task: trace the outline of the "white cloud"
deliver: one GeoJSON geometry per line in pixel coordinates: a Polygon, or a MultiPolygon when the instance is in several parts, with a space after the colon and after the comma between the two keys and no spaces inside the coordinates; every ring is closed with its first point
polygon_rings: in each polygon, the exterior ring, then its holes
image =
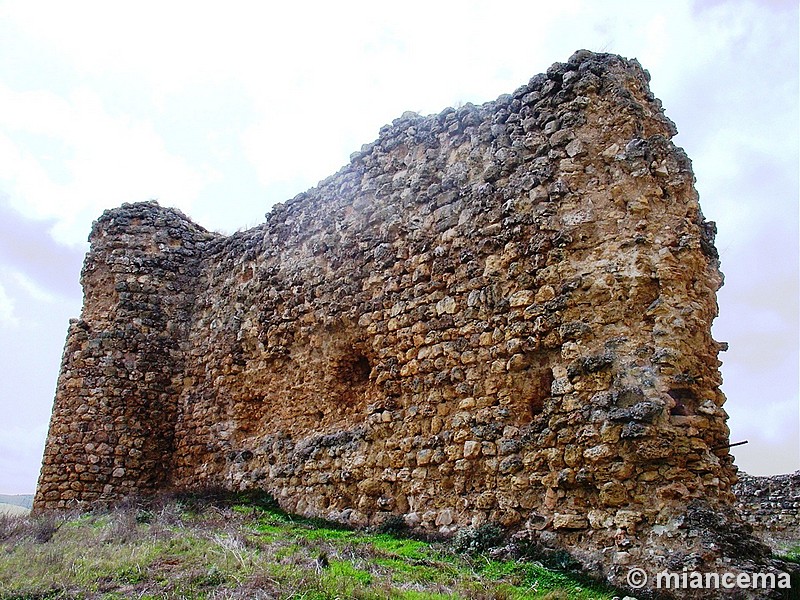
{"type": "Polygon", "coordinates": [[[0,326],[7,326],[16,327],[18,324],[18,320],[15,315],[14,306],[14,302],[8,294],[2,284],[0,284],[0,326]]]}
{"type": "Polygon", "coordinates": [[[53,303],[57,301],[56,297],[52,294],[38,285],[31,279],[24,274],[16,271],[13,271],[11,276],[17,285],[33,300],[45,303],[53,303]]]}
{"type": "Polygon", "coordinates": [[[59,241],[76,243],[86,238],[89,223],[105,208],[127,201],[139,201],[157,198],[188,211],[199,193],[214,176],[199,171],[166,149],[164,141],[149,122],[122,116],[112,116],[99,96],[88,88],[77,88],[66,98],[45,91],[21,92],[0,85],[0,105],[4,106],[0,120],[0,162],[5,165],[0,179],[14,208],[29,216],[58,218],[52,233],[59,241]],[[30,135],[47,136],[46,152],[35,153],[27,143],[30,135]],[[67,175],[66,182],[50,173],[44,165],[45,160],[55,160],[67,175]]]}
{"type": "Polygon", "coordinates": [[[44,289],[25,274],[12,268],[0,266],[0,275],[4,281],[0,281],[0,324],[16,328],[20,325],[20,317],[16,304],[21,301],[24,307],[30,307],[31,301],[39,303],[50,304],[57,302],[56,296],[44,289]]]}

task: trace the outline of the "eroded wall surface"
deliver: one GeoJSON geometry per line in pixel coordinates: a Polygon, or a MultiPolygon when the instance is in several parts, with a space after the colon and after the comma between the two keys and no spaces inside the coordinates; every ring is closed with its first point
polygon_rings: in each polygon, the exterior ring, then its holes
{"type": "Polygon", "coordinates": [[[699,553],[712,563],[720,556],[719,544],[686,532],[709,525],[686,514],[732,504],[732,468],[717,355],[721,347],[709,334],[721,281],[712,225],[701,215],[689,159],[669,140],[677,131],[647,87],[649,77],[637,62],[581,51],[514,92],[479,107],[468,105],[425,118],[409,112],[385,127],[341,171],[271,212],[263,225],[226,237],[208,233],[176,211],[147,202],[107,211],[94,227],[83,276],[86,297],[81,319],[71,324],[36,503],[39,510],[112,502],[132,493],[201,486],[258,487],[271,491],[288,510],[364,526],[398,513],[417,528],[445,533],[492,520],[592,561],[612,580],[630,564],[678,565],[699,553]]]}
{"type": "Polygon", "coordinates": [[[770,476],[752,476],[739,472],[738,481],[733,488],[736,499],[736,506],[748,523],[752,525],[756,535],[778,551],[784,551],[788,548],[796,547],[800,541],[800,470],[790,474],[785,474],[770,476]]]}

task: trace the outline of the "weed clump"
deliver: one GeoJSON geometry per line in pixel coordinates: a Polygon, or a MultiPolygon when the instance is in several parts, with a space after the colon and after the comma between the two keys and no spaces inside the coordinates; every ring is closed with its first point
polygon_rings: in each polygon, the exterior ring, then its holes
{"type": "Polygon", "coordinates": [[[135,520],[137,524],[150,524],[154,517],[153,511],[146,509],[140,509],[135,516],[135,520]]]}
{"type": "Polygon", "coordinates": [[[32,538],[38,543],[43,544],[49,542],[60,526],[52,515],[44,515],[32,518],[32,538]]]}
{"type": "Polygon", "coordinates": [[[466,528],[459,531],[454,537],[452,541],[453,548],[456,552],[474,554],[483,554],[502,546],[505,536],[505,532],[499,525],[492,523],[487,523],[476,528],[466,528]]]}
{"type": "Polygon", "coordinates": [[[44,544],[50,541],[60,525],[52,514],[46,515],[26,516],[0,515],[0,542],[13,543],[18,543],[25,539],[29,539],[39,544],[44,544]]]}

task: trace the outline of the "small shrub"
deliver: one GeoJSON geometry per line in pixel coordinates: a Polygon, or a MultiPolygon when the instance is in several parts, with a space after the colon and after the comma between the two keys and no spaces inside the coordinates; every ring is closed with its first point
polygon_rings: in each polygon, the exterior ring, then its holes
{"type": "Polygon", "coordinates": [[[12,542],[17,540],[24,535],[24,531],[26,528],[26,523],[27,519],[17,516],[6,514],[0,514],[0,542],[12,542]]]}
{"type": "Polygon", "coordinates": [[[512,550],[509,555],[522,559],[536,561],[548,568],[562,571],[579,570],[581,566],[579,562],[566,550],[546,548],[529,537],[515,536],[512,543],[512,550]]]}
{"type": "Polygon", "coordinates": [[[31,530],[32,538],[38,543],[46,543],[50,541],[59,527],[53,515],[48,514],[34,518],[31,522],[31,530]]]}
{"type": "Polygon", "coordinates": [[[392,515],[387,518],[376,528],[376,532],[382,534],[387,534],[396,537],[408,537],[410,532],[409,527],[404,518],[399,515],[392,515]]]}
{"type": "Polygon", "coordinates": [[[138,533],[138,527],[137,512],[130,510],[122,509],[112,514],[112,520],[109,525],[102,533],[101,538],[103,542],[115,544],[128,542],[137,537],[138,533]]]}
{"type": "Polygon", "coordinates": [[[135,516],[135,520],[137,524],[150,524],[152,521],[154,516],[152,511],[145,509],[141,509],[137,511],[135,516]]]}
{"type": "Polygon", "coordinates": [[[459,531],[453,539],[452,544],[453,548],[458,552],[464,552],[474,554],[485,553],[502,545],[504,538],[504,532],[502,528],[496,524],[492,523],[487,523],[477,528],[466,528],[459,531]]]}

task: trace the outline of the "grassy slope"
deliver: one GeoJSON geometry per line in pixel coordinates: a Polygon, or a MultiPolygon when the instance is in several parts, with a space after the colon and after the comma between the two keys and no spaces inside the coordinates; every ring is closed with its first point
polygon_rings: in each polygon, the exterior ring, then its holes
{"type": "Polygon", "coordinates": [[[342,529],[333,525],[294,518],[266,505],[194,506],[172,501],[152,510],[130,509],[99,515],[83,515],[60,521],[0,516],[0,599],[89,598],[105,599],[132,598],[241,599],[274,598],[317,600],[342,598],[427,600],[438,599],[612,599],[612,591],[588,586],[570,573],[551,571],[534,562],[491,559],[482,555],[465,556],[446,545],[342,529]]]}

